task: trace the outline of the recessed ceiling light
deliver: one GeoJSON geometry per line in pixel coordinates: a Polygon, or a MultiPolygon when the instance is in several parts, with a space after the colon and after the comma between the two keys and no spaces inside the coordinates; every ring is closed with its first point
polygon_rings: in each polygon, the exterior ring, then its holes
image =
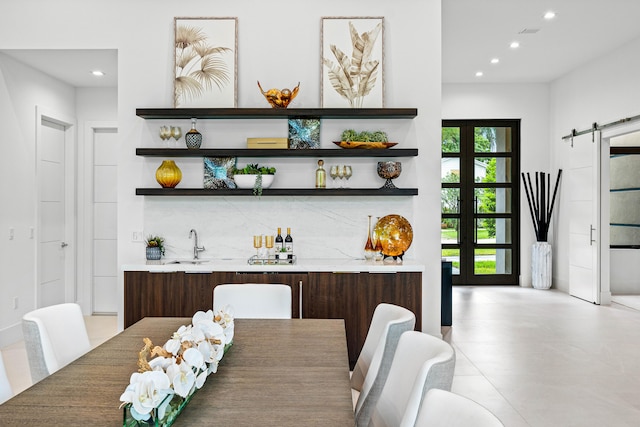
{"type": "Polygon", "coordinates": [[[492,63],[490,64],[496,64],[500,62],[499,58],[492,58],[490,62],[492,63]]]}
{"type": "Polygon", "coordinates": [[[520,42],[514,41],[510,44],[510,48],[514,49],[519,48],[520,44],[518,43],[520,42]]]}
{"type": "Polygon", "coordinates": [[[97,77],[101,77],[105,75],[105,73],[99,70],[95,70],[91,71],[92,74],[97,77]]]}
{"type": "Polygon", "coordinates": [[[551,11],[549,11],[544,14],[544,19],[550,20],[554,18],[555,18],[556,15],[555,12],[551,11]]]}
{"type": "Polygon", "coordinates": [[[483,76],[483,72],[481,71],[477,71],[475,74],[476,77],[481,77],[483,76]]]}

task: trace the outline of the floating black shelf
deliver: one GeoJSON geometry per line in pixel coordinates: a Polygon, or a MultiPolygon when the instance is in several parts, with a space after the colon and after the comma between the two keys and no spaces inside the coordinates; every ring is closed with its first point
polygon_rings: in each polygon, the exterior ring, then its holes
{"type": "MultiPolygon", "coordinates": [[[[273,189],[263,189],[262,196],[414,196],[418,194],[418,188],[403,188],[391,189],[385,188],[373,189],[367,188],[329,189],[301,188],[275,188],[273,189]]],[[[151,196],[254,196],[252,189],[214,189],[192,188],[136,188],[136,195],[151,196]]]]}
{"type": "Polygon", "coordinates": [[[160,148],[136,148],[136,155],[140,156],[159,157],[324,157],[328,158],[343,157],[412,157],[418,155],[418,148],[413,148],[399,149],[395,148],[383,149],[200,149],[194,150],[190,149],[160,148]]]}
{"type": "Polygon", "coordinates": [[[331,119],[414,119],[417,115],[417,108],[363,108],[359,109],[343,108],[297,108],[285,109],[263,108],[137,108],[136,115],[145,119],[188,119],[192,118],[203,119],[257,119],[303,117],[319,117],[331,119]]]}

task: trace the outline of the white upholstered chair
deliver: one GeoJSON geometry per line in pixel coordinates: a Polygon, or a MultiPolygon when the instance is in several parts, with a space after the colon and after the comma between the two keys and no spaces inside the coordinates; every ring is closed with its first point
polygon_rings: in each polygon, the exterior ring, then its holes
{"type": "Polygon", "coordinates": [[[355,366],[351,378],[351,387],[360,393],[354,392],[356,420],[368,420],[386,381],[389,371],[400,337],[403,333],[414,329],[416,320],[414,313],[407,309],[396,305],[381,303],[376,308],[362,349],[355,366]]]}
{"type": "Polygon", "coordinates": [[[416,421],[419,408],[425,394],[429,389],[436,388],[450,391],[455,367],[455,353],[451,345],[440,339],[427,334],[415,331],[408,331],[401,335],[391,366],[388,377],[368,423],[364,420],[357,425],[367,425],[373,427],[413,427],[416,421]]]}
{"type": "Polygon", "coordinates": [[[504,427],[503,423],[492,413],[486,408],[472,400],[448,391],[437,389],[431,389],[426,394],[421,405],[415,425],[415,427],[504,427]]]}
{"type": "Polygon", "coordinates": [[[230,305],[234,318],[270,318],[291,319],[292,305],[291,286],[280,284],[266,284],[249,283],[245,284],[221,284],[214,287],[213,300],[214,312],[230,305]]]}
{"type": "Polygon", "coordinates": [[[0,355],[0,404],[11,398],[13,395],[12,391],[11,386],[8,379],[1,353],[0,355]]]}
{"type": "Polygon", "coordinates": [[[91,347],[80,306],[74,303],[64,303],[34,310],[24,315],[22,321],[22,326],[33,384],[38,382],[89,351],[91,347]]]}

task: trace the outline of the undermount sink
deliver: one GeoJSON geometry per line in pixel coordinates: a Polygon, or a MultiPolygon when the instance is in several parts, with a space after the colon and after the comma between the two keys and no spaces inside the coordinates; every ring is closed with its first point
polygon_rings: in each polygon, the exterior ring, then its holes
{"type": "Polygon", "coordinates": [[[207,259],[175,259],[171,260],[172,259],[163,261],[164,266],[165,265],[180,264],[191,265],[196,265],[209,263],[213,260],[207,259]]]}

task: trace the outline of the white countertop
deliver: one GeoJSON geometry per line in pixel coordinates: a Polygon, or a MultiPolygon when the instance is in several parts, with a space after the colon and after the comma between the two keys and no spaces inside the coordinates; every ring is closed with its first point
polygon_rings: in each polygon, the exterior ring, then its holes
{"type": "MultiPolygon", "coordinates": [[[[378,261],[368,261],[361,259],[298,259],[295,264],[266,265],[249,265],[246,259],[204,259],[205,262],[198,264],[183,263],[179,264],[169,263],[174,259],[163,259],[159,261],[152,261],[142,260],[121,266],[123,271],[173,272],[180,271],[191,273],[202,273],[218,271],[253,272],[335,272],[354,273],[359,272],[382,273],[407,272],[423,272],[425,267],[414,260],[405,260],[399,263],[389,258],[386,262],[378,261]]],[[[179,259],[183,261],[189,260],[179,259]]]]}

